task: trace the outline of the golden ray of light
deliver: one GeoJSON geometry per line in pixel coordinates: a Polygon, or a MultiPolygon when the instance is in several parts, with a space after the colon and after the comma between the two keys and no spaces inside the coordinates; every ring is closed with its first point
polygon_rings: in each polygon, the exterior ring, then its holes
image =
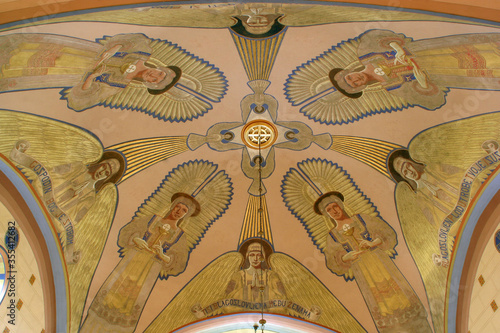
{"type": "Polygon", "coordinates": [[[232,36],[242,60],[245,70],[250,81],[257,80],[268,80],[273,66],[286,29],[283,30],[283,31],[271,37],[261,39],[244,37],[237,34],[231,31],[232,36]]]}
{"type": "MultiPolygon", "coordinates": [[[[240,245],[246,240],[252,238],[260,238],[259,234],[261,223],[259,215],[260,201],[258,196],[254,196],[250,195],[248,201],[243,224],[242,231],[240,236],[239,245],[240,245]]],[[[262,229],[265,234],[261,237],[268,241],[272,246],[273,242],[270,225],[270,223],[265,194],[261,197],[262,199],[262,229]]]]}
{"type": "Polygon", "coordinates": [[[108,147],[107,150],[114,150],[120,152],[125,158],[127,162],[127,168],[120,182],[122,182],[139,172],[157,163],[176,155],[180,154],[189,150],[187,146],[187,136],[174,136],[170,137],[161,137],[135,140],[122,143],[108,147]]]}
{"type": "Polygon", "coordinates": [[[332,135],[333,144],[330,148],[331,150],[336,151],[342,154],[356,159],[364,163],[378,171],[388,178],[391,178],[386,167],[386,161],[389,153],[395,149],[404,148],[403,146],[385,141],[375,139],[349,136],[332,135]]]}

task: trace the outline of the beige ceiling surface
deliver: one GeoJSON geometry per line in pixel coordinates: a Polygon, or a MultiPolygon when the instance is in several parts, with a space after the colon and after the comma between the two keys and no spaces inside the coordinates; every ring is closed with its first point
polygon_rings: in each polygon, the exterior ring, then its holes
{"type": "Polygon", "coordinates": [[[146,7],[136,6],[68,15],[4,26],[0,36],[2,69],[0,80],[0,154],[19,168],[19,176],[29,178],[42,207],[48,207],[46,194],[50,191],[74,228],[74,248],[68,245],[68,233],[53,214],[51,224],[60,234],[67,275],[68,331],[98,331],[106,327],[112,332],[169,331],[215,315],[243,312],[260,312],[257,307],[266,302],[267,312],[307,321],[318,327],[346,332],[390,332],[399,329],[446,332],[446,280],[454,265],[436,265],[432,255],[453,256],[453,237],[467,221],[462,214],[498,162],[498,123],[500,39],[495,23],[396,10],[392,11],[353,6],[268,4],[160,4],[146,7]],[[147,60],[152,67],[177,66],[183,71],[179,81],[169,90],[153,96],[139,79],[130,79],[138,60],[147,60]],[[313,212],[317,197],[331,191],[342,191],[350,224],[359,235],[333,229],[333,220],[313,212]],[[359,99],[340,92],[329,77],[332,68],[353,69],[362,65],[373,70],[374,83],[367,85],[359,99]],[[252,160],[260,151],[246,143],[243,128],[253,120],[269,126],[278,138],[271,148],[261,149],[266,164],[262,167],[263,196],[258,191],[259,172],[252,160]],[[120,152],[127,164],[122,179],[100,187],[85,175],[106,151],[120,152]],[[154,235],[166,221],[153,216],[167,217],[173,193],[189,193],[202,207],[196,216],[192,199],[181,200],[190,211],[175,233],[154,235]],[[394,150],[405,150],[423,177],[415,183],[392,177],[386,162],[394,150]],[[266,267],[239,266],[252,239],[266,249],[266,267]],[[234,28],[236,19],[266,19],[280,22],[269,32],[234,28]],[[73,202],[86,207],[83,212],[64,205],[59,195],[67,188],[88,193],[73,202]],[[439,231],[450,217],[453,221],[447,244],[440,248],[439,231]],[[34,163],[38,163],[48,171],[55,189],[44,186],[34,163]],[[161,255],[140,248],[135,237],[163,248],[161,255]],[[94,93],[78,92],[76,87],[86,80],[93,84],[94,93]],[[361,254],[351,262],[341,256],[356,248],[361,254]],[[397,63],[394,41],[407,55],[397,63]],[[258,279],[265,281],[265,301],[260,300],[258,279]],[[86,171],[73,177],[63,168],[78,168],[86,171]],[[392,67],[377,80],[375,68],[392,67]],[[104,50],[111,50],[109,57],[96,66],[104,50]],[[20,139],[30,142],[26,151],[19,147],[20,139]],[[262,219],[258,214],[259,205],[265,205],[262,219]],[[493,149],[481,145],[490,139],[493,149]]]}

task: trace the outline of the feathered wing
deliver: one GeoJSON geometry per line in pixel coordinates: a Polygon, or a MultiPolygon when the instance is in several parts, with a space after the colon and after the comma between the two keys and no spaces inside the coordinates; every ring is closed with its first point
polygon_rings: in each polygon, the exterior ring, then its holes
{"type": "MultiPolygon", "coordinates": [[[[411,142],[409,146],[410,156],[417,161],[424,163],[428,166],[448,174],[456,173],[457,175],[450,180],[450,184],[458,186],[466,170],[477,161],[488,154],[481,146],[486,140],[494,140],[500,143],[500,112],[496,112],[442,124],[424,131],[416,136],[411,142]]],[[[483,172],[479,178],[482,182],[490,172],[483,172]]],[[[488,170],[494,169],[497,164],[491,166],[488,170]]]]}
{"type": "MultiPolygon", "coordinates": [[[[231,252],[221,256],[208,265],[199,273],[184,287],[147,328],[145,332],[171,332],[175,329],[181,326],[192,322],[198,319],[190,309],[195,305],[199,305],[205,307],[224,298],[227,285],[233,273],[239,270],[242,259],[242,255],[238,252],[231,252]]],[[[214,315],[219,313],[211,313],[214,315]]]]}
{"type": "Polygon", "coordinates": [[[411,105],[403,99],[389,93],[379,84],[372,85],[364,90],[363,95],[358,99],[350,98],[335,90],[329,78],[330,71],[335,68],[356,68],[362,66],[357,53],[360,39],[356,38],[341,43],[317,57],[298,67],[289,76],[285,85],[285,94],[290,103],[295,106],[301,106],[300,112],[304,113],[309,118],[321,123],[332,124],[348,123],[374,113],[389,112],[402,109],[411,105]]]}
{"type": "Polygon", "coordinates": [[[323,216],[319,215],[314,212],[313,207],[315,200],[315,193],[308,193],[312,190],[308,184],[301,176],[296,169],[291,168],[285,176],[282,186],[282,195],[288,208],[301,222],[309,233],[315,245],[323,252],[326,245],[326,237],[333,224],[328,219],[323,216]]]}
{"type": "MultiPolygon", "coordinates": [[[[136,213],[136,217],[142,217],[154,215],[164,215],[169,208],[168,204],[171,200],[172,195],[178,192],[183,192],[194,196],[199,203],[201,208],[200,214],[194,217],[190,217],[188,223],[181,223],[181,227],[187,235],[187,239],[190,249],[194,248],[210,225],[222,215],[229,205],[232,195],[232,184],[228,175],[223,171],[217,171],[217,165],[207,161],[191,161],[179,166],[169,173],[154,193],[141,205],[136,213]]],[[[122,249],[123,253],[127,249],[122,249]]]]}
{"type": "Polygon", "coordinates": [[[300,109],[300,112],[304,113],[307,117],[321,123],[332,124],[340,124],[353,122],[371,114],[377,113],[398,111],[411,105],[403,99],[388,92],[379,85],[375,85],[365,89],[362,96],[356,99],[347,97],[337,91],[323,97],[307,104],[300,109]]]}
{"type": "MultiPolygon", "coordinates": [[[[465,174],[466,170],[488,154],[481,146],[486,140],[494,140],[500,143],[500,113],[496,112],[442,124],[424,131],[416,136],[409,145],[409,151],[412,158],[426,165],[426,170],[436,173],[448,183],[459,191],[461,182],[465,174]]],[[[436,226],[441,224],[447,215],[436,210],[431,201],[427,200],[417,194],[405,183],[399,183],[396,189],[396,203],[400,221],[405,240],[419,270],[426,290],[436,332],[442,332],[445,301],[445,296],[448,268],[436,266],[433,262],[433,254],[440,254],[438,228],[428,221],[430,216],[436,226]]],[[[480,184],[498,164],[498,162],[489,166],[479,174],[471,188],[471,197],[475,194],[480,184]]],[[[457,223],[452,230],[459,228],[457,223]]],[[[457,193],[456,201],[457,203],[459,198],[457,193]]]]}
{"type": "MultiPolygon", "coordinates": [[[[157,66],[177,66],[183,71],[180,81],[172,88],[163,94],[155,95],[150,95],[142,83],[131,82],[123,91],[105,100],[103,104],[109,107],[136,110],[152,115],[157,118],[170,121],[185,121],[197,118],[212,108],[212,104],[220,101],[226,93],[227,87],[227,80],[221,71],[213,65],[184,50],[175,44],[162,40],[151,40],[151,46],[153,50],[151,57],[148,61],[157,66]]],[[[107,39],[103,39],[100,43],[104,43],[107,39]]]]}
{"type": "Polygon", "coordinates": [[[359,44],[359,40],[355,38],[339,44],[333,47],[319,56],[298,67],[289,76],[285,85],[285,94],[290,103],[295,106],[303,104],[306,101],[332,86],[329,79],[329,74],[332,69],[337,68],[345,68],[354,63],[361,65],[358,58],[357,51],[359,44]]]}
{"type": "Polygon", "coordinates": [[[80,260],[75,264],[67,266],[69,279],[71,302],[71,332],[78,332],[88,291],[96,268],[101,257],[103,249],[107,239],[114,216],[118,195],[116,186],[109,184],[102,188],[98,194],[96,202],[81,221],[75,227],[75,250],[80,252],[80,260]]]}
{"type": "Polygon", "coordinates": [[[279,276],[285,288],[288,299],[301,306],[307,309],[315,307],[319,307],[322,312],[318,319],[313,320],[313,317],[309,320],[327,327],[343,332],[366,332],[360,324],[327,288],[309,271],[301,264],[294,259],[285,254],[279,253],[275,253],[270,256],[271,267],[279,276]]]}
{"type": "Polygon", "coordinates": [[[201,209],[200,214],[192,219],[193,223],[189,223],[183,227],[188,236],[188,241],[192,250],[198,243],[210,224],[221,216],[228,206],[232,196],[232,184],[228,175],[224,171],[219,171],[215,176],[199,193],[196,198],[200,203],[201,209]]]}
{"type": "Polygon", "coordinates": [[[313,205],[320,195],[332,191],[338,191],[344,194],[346,210],[349,214],[362,213],[374,216],[379,216],[375,207],[357,187],[346,172],[338,165],[326,160],[318,159],[309,159],[302,162],[298,163],[297,168],[291,168],[286,174],[282,183],[282,195],[286,205],[291,212],[299,219],[306,229],[316,246],[323,252],[326,245],[326,237],[329,231],[333,226],[332,222],[327,218],[314,212],[313,205]]]}
{"type": "Polygon", "coordinates": [[[423,281],[429,302],[435,332],[442,332],[444,325],[443,318],[445,302],[445,298],[448,270],[447,268],[436,266],[433,262],[433,254],[440,254],[438,242],[438,232],[437,228],[431,225],[422,213],[421,206],[415,203],[418,199],[412,189],[405,183],[401,183],[397,185],[395,195],[400,223],[407,246],[417,266],[423,281]]]}
{"type": "Polygon", "coordinates": [[[0,110],[0,152],[8,157],[15,146],[16,142],[20,140],[25,140],[30,143],[30,147],[25,153],[40,161],[45,167],[50,168],[63,164],[80,162],[86,164],[97,161],[101,156],[103,152],[103,146],[96,137],[82,129],[69,124],[47,118],[26,113],[13,111],[0,110]]]}

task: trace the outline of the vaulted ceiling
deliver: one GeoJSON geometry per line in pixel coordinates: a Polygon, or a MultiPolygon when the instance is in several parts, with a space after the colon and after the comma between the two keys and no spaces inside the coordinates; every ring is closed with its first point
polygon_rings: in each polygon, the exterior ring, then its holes
{"type": "Polygon", "coordinates": [[[371,1],[272,3],[237,2],[50,1],[42,5],[34,1],[0,1],[0,233],[6,233],[5,255],[15,254],[17,278],[3,285],[15,290],[15,296],[4,296],[0,316],[10,332],[254,332],[253,324],[265,318],[265,332],[492,332],[500,329],[500,286],[498,200],[500,65],[499,5],[494,1],[427,1],[371,1]],[[6,308],[12,301],[17,310],[6,308]]]}

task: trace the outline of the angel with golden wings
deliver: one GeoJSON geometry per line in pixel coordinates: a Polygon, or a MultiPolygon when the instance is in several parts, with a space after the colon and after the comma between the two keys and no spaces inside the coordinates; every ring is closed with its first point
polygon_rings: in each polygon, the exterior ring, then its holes
{"type": "Polygon", "coordinates": [[[233,273],[225,291],[227,298],[233,298],[253,303],[266,302],[274,300],[286,300],[286,292],[283,284],[278,274],[274,271],[269,269],[266,259],[266,253],[268,257],[272,250],[271,246],[264,241],[260,242],[255,239],[247,242],[241,247],[245,250],[245,259],[240,270],[233,273]]]}
{"type": "MultiPolygon", "coordinates": [[[[97,228],[105,235],[113,217],[118,195],[116,184],[123,175],[126,161],[119,152],[105,151],[98,139],[84,130],[62,122],[20,112],[0,110],[0,153],[10,157],[11,161],[19,168],[31,183],[50,215],[54,229],[59,233],[67,264],[77,263],[83,255],[94,257],[95,253],[86,255],[77,248],[81,238],[80,229],[97,228]],[[96,220],[101,223],[95,225],[96,220]]],[[[101,247],[96,245],[95,250],[101,247]]]]}
{"type": "MultiPolygon", "coordinates": [[[[403,230],[415,235],[422,236],[426,229],[432,230],[432,237],[436,243],[439,234],[439,248],[434,249],[441,254],[445,264],[450,258],[450,251],[453,246],[453,239],[460,225],[464,213],[481,184],[500,162],[499,142],[500,138],[500,113],[494,112],[438,125],[421,132],[412,139],[407,149],[397,149],[391,152],[387,158],[387,167],[390,175],[397,184],[395,194],[396,202],[403,230]],[[416,223],[417,219],[423,223],[416,223]]],[[[410,250],[423,251],[416,245],[410,244],[410,250]]],[[[433,257],[429,254],[427,259],[433,257]]]]}
{"type": "Polygon", "coordinates": [[[370,30],[356,38],[340,43],[321,55],[298,67],[289,77],[285,86],[287,99],[294,105],[301,106],[300,111],[310,118],[322,123],[335,124],[348,123],[370,114],[393,111],[412,106],[419,106],[433,111],[445,104],[446,95],[450,88],[481,89],[500,90],[500,54],[499,50],[500,34],[481,34],[455,35],[414,41],[404,35],[387,30],[370,30]]]}
{"type": "Polygon", "coordinates": [[[121,229],[118,240],[122,258],[101,287],[90,308],[79,332],[133,332],[156,280],[178,275],[184,271],[187,265],[190,252],[199,241],[211,223],[223,214],[229,204],[232,193],[231,183],[224,171],[216,172],[217,166],[207,161],[196,161],[182,165],[172,171],[154,193],[139,209],[131,221],[121,229]],[[186,190],[194,194],[186,194],[186,190]]]}
{"type": "Polygon", "coordinates": [[[451,257],[456,237],[467,221],[465,213],[470,206],[484,181],[500,163],[500,112],[491,112],[434,126],[424,130],[413,137],[407,147],[388,142],[364,138],[348,137],[350,151],[343,149],[345,137],[331,136],[336,142],[331,149],[356,159],[378,171],[396,183],[395,192],[395,202],[402,231],[409,250],[421,274],[429,302],[435,331],[442,332],[444,321],[446,290],[448,272],[452,267],[451,257]],[[363,156],[369,156],[374,160],[367,160],[363,156]]]}
{"type": "MultiPolygon", "coordinates": [[[[39,162],[29,155],[30,142],[21,139],[12,150],[9,157],[20,166],[37,174],[39,182],[35,182],[35,187],[43,198],[44,202],[50,213],[60,221],[60,214],[64,213],[71,221],[75,225],[83,219],[95,203],[97,194],[102,188],[108,184],[116,184],[120,179],[123,174],[125,166],[125,162],[123,157],[120,153],[112,151],[105,151],[99,161],[88,164],[77,162],[59,165],[48,170],[39,162]],[[55,205],[58,208],[56,213],[55,205]]],[[[59,232],[63,231],[62,226],[55,224],[56,228],[59,232]]]]}
{"type": "Polygon", "coordinates": [[[451,257],[457,233],[466,226],[465,212],[484,181],[500,162],[499,144],[500,140],[500,112],[493,112],[438,125],[425,130],[413,137],[407,149],[396,149],[387,158],[387,165],[390,175],[397,184],[395,190],[395,202],[402,230],[408,247],[422,276],[429,302],[436,332],[441,332],[444,325],[444,316],[448,273],[452,266],[451,257]]]}
{"type": "Polygon", "coordinates": [[[184,193],[177,193],[172,196],[172,201],[169,211],[163,216],[155,215],[134,219],[120,231],[119,243],[126,251],[124,257],[104,284],[89,310],[89,314],[80,332],[101,332],[103,326],[120,326],[124,329],[113,328],[113,332],[126,332],[128,327],[134,328],[137,322],[149,294],[142,289],[152,288],[161,270],[165,274],[176,275],[183,271],[187,264],[189,249],[186,242],[186,236],[180,224],[184,218],[189,222],[189,217],[198,215],[200,208],[199,203],[192,197],[184,193]]]}
{"type": "Polygon", "coordinates": [[[324,254],[327,267],[335,274],[344,277],[346,281],[355,280],[361,292],[379,332],[399,332],[403,331],[420,332],[432,332],[427,319],[427,313],[421,302],[392,259],[396,252],[397,238],[394,229],[379,217],[375,207],[361,192],[343,169],[332,163],[324,160],[307,160],[300,163],[286,174],[282,185],[284,200],[291,212],[299,218],[314,242],[324,254]]]}
{"type": "Polygon", "coordinates": [[[70,124],[40,116],[14,111],[0,110],[0,153],[11,158],[11,160],[33,186],[33,194],[49,212],[49,227],[54,229],[55,240],[61,244],[67,266],[71,306],[70,310],[72,327],[79,327],[91,280],[100,259],[114,217],[118,199],[118,191],[117,184],[125,168],[123,157],[117,152],[105,151],[100,141],[86,130],[70,124]]]}
{"type": "Polygon", "coordinates": [[[225,94],[227,83],[222,73],[212,65],[187,52],[178,46],[167,41],[153,40],[142,34],[120,34],[111,37],[107,36],[95,42],[67,36],[47,34],[13,34],[0,37],[0,92],[47,88],[66,88],[61,91],[62,99],[67,100],[68,107],[76,111],[82,111],[97,105],[103,105],[114,108],[122,108],[142,111],[164,120],[179,121],[195,118],[212,108],[211,103],[219,102],[225,94]]]}

